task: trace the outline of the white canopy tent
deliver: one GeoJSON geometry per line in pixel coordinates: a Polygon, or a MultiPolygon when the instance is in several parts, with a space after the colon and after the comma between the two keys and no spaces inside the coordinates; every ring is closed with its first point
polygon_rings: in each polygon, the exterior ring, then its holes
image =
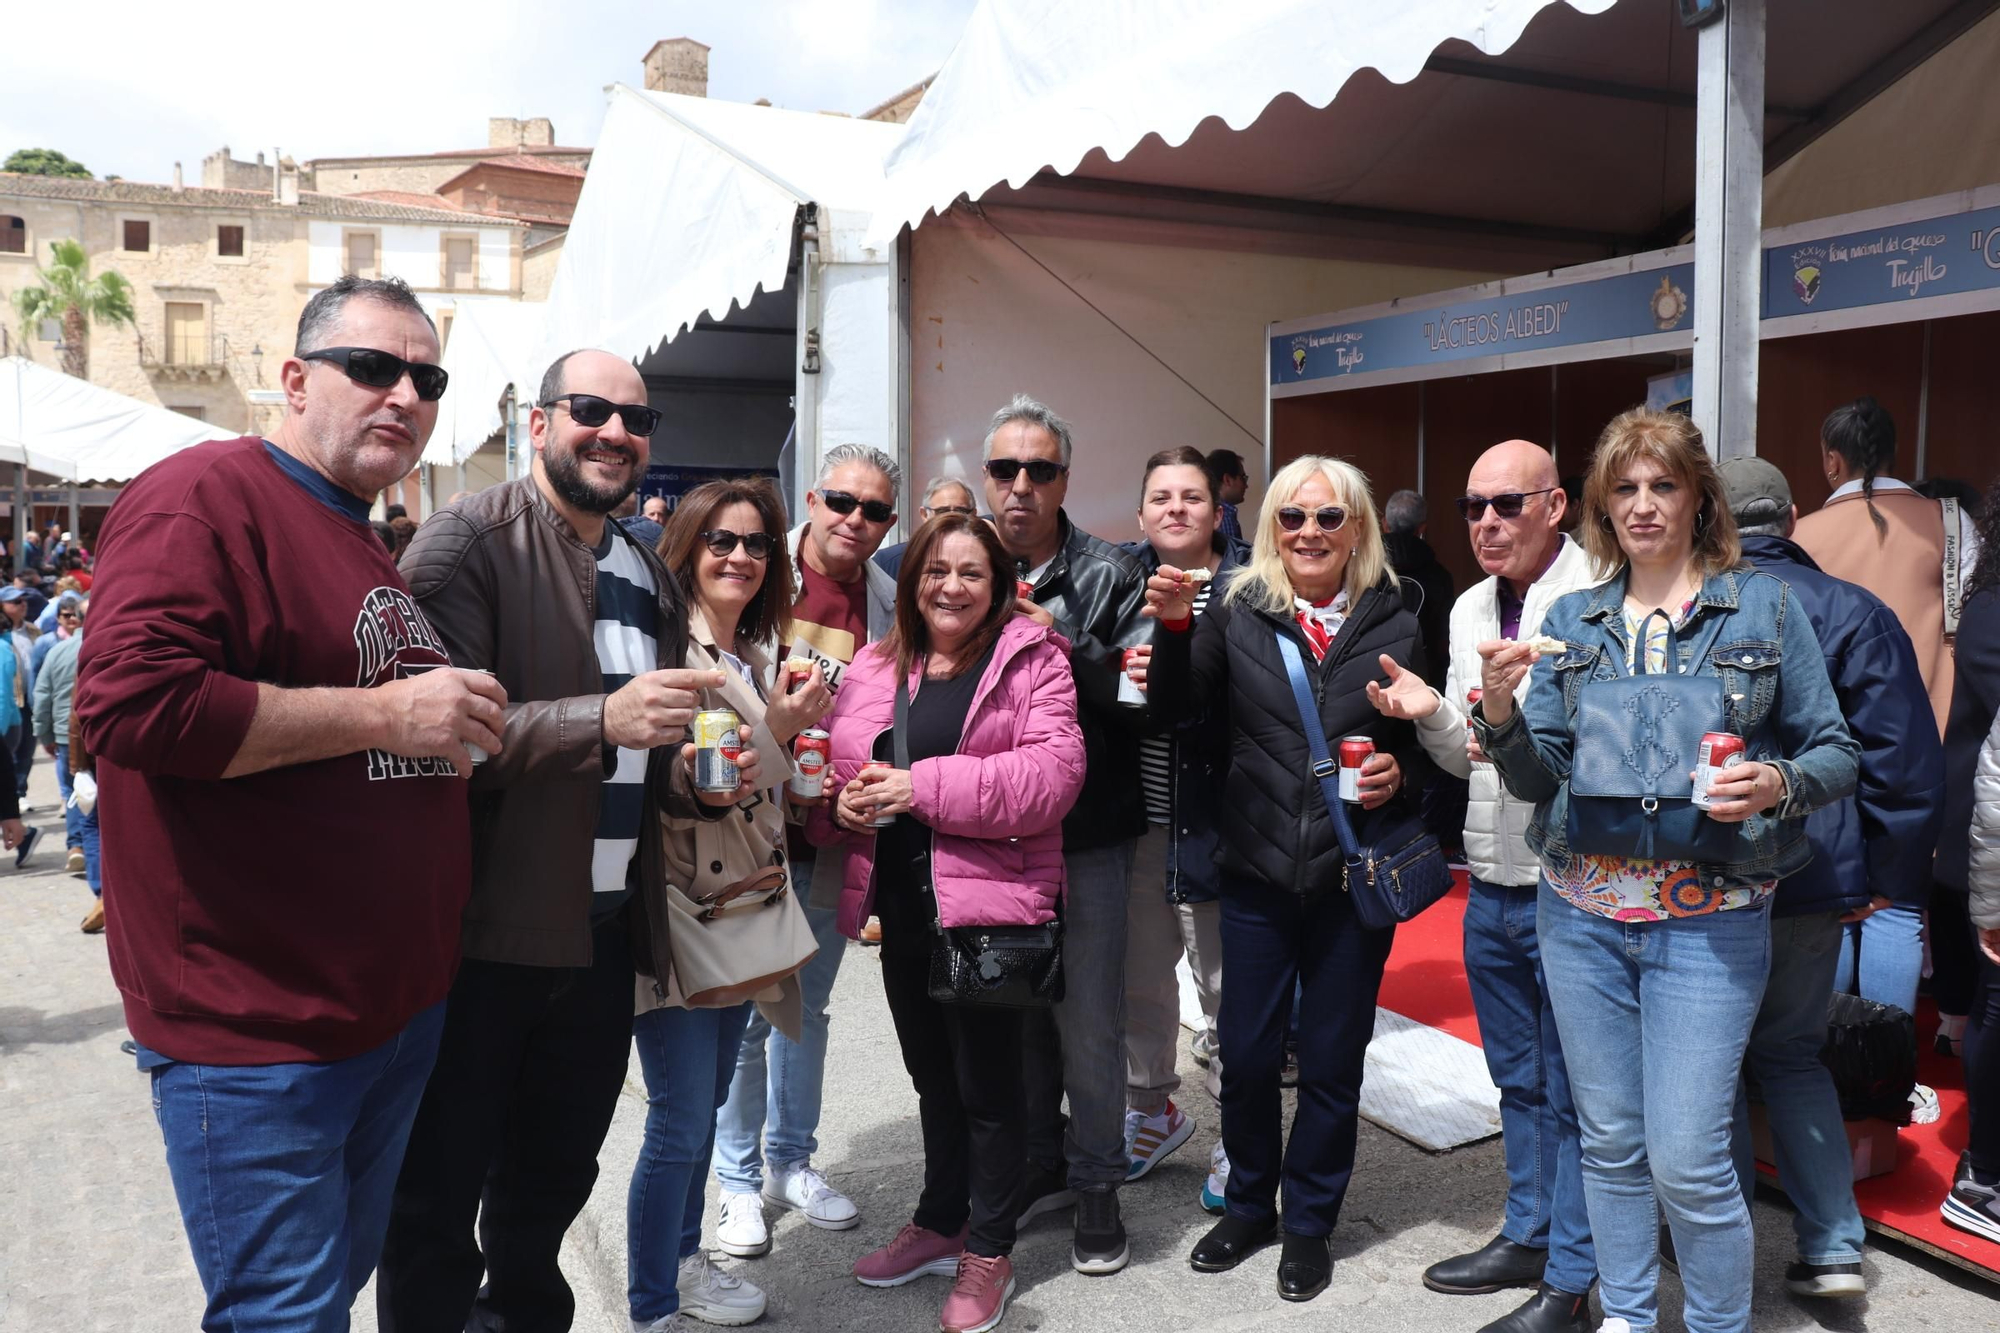
{"type": "Polygon", "coordinates": [[[239,432],[221,429],[182,414],[136,400],[16,356],[0,362],[0,458],[77,483],[126,481],[172,454],[205,440],[231,438],[239,432]]]}
{"type": "MultiPolygon", "coordinates": [[[[800,442],[796,467],[807,471],[824,445],[856,439],[896,451],[901,434],[906,338],[899,317],[897,246],[866,243],[884,159],[905,131],[897,125],[614,87],[607,115],[564,247],[549,301],[549,354],[580,346],[603,347],[638,362],[657,403],[699,393],[689,412],[670,411],[667,431],[654,442],[656,458],[723,462],[731,436],[762,441],[771,435],[772,400],[781,415],[789,404],[800,442]],[[676,437],[677,423],[699,418],[699,439],[676,437]]],[[[780,428],[763,455],[734,460],[767,464],[784,433],[780,428]]]]}
{"type": "Polygon", "coordinates": [[[456,315],[442,363],[450,378],[438,420],[421,462],[432,467],[459,467],[497,432],[507,428],[505,395],[511,386],[521,400],[531,399],[547,360],[549,307],[543,303],[498,301],[461,305],[456,315]]]}

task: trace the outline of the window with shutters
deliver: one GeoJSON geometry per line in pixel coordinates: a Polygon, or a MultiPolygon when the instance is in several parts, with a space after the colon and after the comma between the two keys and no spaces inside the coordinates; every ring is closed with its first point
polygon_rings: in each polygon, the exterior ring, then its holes
{"type": "Polygon", "coordinates": [[[151,221],[140,219],[125,219],[122,223],[122,250],[129,252],[148,252],[151,248],[151,221]]]}
{"type": "Polygon", "coordinates": [[[165,360],[168,365],[191,366],[209,364],[212,360],[208,345],[205,306],[194,302],[166,302],[165,306],[166,326],[165,360]]]}
{"type": "Polygon", "coordinates": [[[217,230],[217,253],[219,257],[236,258],[245,257],[245,227],[241,225],[219,224],[217,230]]]}
{"type": "Polygon", "coordinates": [[[372,231],[349,230],[344,235],[344,272],[363,278],[379,278],[379,233],[372,231]]]}
{"type": "Polygon", "coordinates": [[[27,241],[25,219],[14,215],[0,215],[0,254],[27,254],[27,241]]]}
{"type": "Polygon", "coordinates": [[[449,290],[473,289],[477,286],[476,260],[477,238],[462,236],[447,236],[443,243],[443,287],[449,290]]]}

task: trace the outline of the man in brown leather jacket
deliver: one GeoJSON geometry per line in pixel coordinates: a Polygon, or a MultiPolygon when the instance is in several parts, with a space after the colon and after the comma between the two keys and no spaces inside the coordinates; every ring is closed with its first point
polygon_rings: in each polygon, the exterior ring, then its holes
{"type": "Polygon", "coordinates": [[[547,372],[529,425],[535,455],[531,476],[484,490],[429,518],[400,562],[413,594],[460,666],[493,671],[509,691],[503,745],[472,777],[473,890],[464,915],[461,968],[447,1002],[444,1034],[398,1179],[377,1294],[383,1333],[470,1329],[567,1330],[575,1301],[557,1263],[562,1236],[589,1196],[629,1056],[635,957],[664,957],[664,913],[644,910],[661,883],[658,811],[718,813],[756,785],[756,757],[746,750],[738,793],[693,793],[682,743],[702,686],[721,686],[721,673],[683,670],[687,617],[679,589],[656,555],[608,518],[643,478],[657,417],[637,370],[614,354],[582,350],[559,359],[547,372]]]}

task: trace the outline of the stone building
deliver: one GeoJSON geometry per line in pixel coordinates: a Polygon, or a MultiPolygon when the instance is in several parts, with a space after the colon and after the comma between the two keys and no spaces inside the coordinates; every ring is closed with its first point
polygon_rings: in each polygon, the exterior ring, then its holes
{"type": "Polygon", "coordinates": [[[287,158],[267,168],[231,162],[226,151],[204,163],[204,179],[228,179],[238,167],[270,172],[262,189],[109,182],[0,173],[0,302],[6,303],[4,349],[59,367],[57,325],[21,330],[12,314],[12,292],[34,283],[55,239],[80,239],[95,274],[114,268],[132,284],[137,329],[97,325],[89,334],[89,379],[98,385],[233,429],[267,431],[276,420],[276,407],[257,401],[278,388],[278,368],[292,348],[297,319],[308,297],[347,271],[406,279],[445,332],[456,310],[467,302],[519,298],[525,224],[454,207],[439,198],[418,203],[325,194],[299,189],[299,171],[287,158]]]}

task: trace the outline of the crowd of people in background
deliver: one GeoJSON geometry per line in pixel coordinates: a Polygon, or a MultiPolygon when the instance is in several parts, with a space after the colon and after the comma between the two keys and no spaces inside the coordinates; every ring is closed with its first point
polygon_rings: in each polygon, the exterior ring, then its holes
{"type": "MultiPolygon", "coordinates": [[[[54,524],[27,534],[12,552],[0,543],[0,562],[5,562],[8,583],[0,589],[0,608],[13,652],[0,655],[0,741],[13,769],[14,804],[23,816],[36,812],[28,797],[30,776],[38,750],[54,762],[63,819],[65,871],[87,882],[93,900],[80,925],[84,934],[98,934],[105,930],[94,775],[87,747],[73,727],[73,701],[78,653],[94,577],[92,555],[71,533],[54,524]]],[[[7,833],[4,845],[14,852],[16,869],[27,867],[44,837],[41,825],[23,821],[19,830],[7,833]]]]}
{"type": "Polygon", "coordinates": [[[1223,1273],[1277,1244],[1276,1296],[1310,1302],[1332,1283],[1332,1237],[1355,1168],[1364,1062],[1394,933],[1356,897],[1363,847],[1415,822],[1468,870],[1463,962],[1500,1111],[1507,1200],[1493,1240],[1420,1274],[1442,1296],[1528,1290],[1486,1333],[1654,1329],[1660,1264],[1678,1265],[1692,1333],[1750,1327],[1753,1099],[1795,1210],[1791,1291],[1831,1299],[1867,1291],[1840,1092],[1819,1055],[1836,995],[1912,1014],[1929,959],[1938,1052],[1965,1058],[1972,1139],[1940,1208],[1947,1223],[2000,1243],[2000,506],[1895,480],[1895,425],[1871,399],[1834,410],[1822,432],[1828,503],[1801,515],[1783,473],[1753,456],[1717,464],[1688,417],[1634,408],[1607,423],[1587,471],[1565,485],[1547,448],[1508,439],[1477,458],[1454,505],[1482,580],[1458,592],[1423,494],[1374,495],[1361,468],[1328,452],[1287,462],[1252,508],[1241,455],[1165,446],[1134,477],[1139,540],[1122,546],[1080,529],[1066,509],[1077,434],[1049,405],[1018,394],[991,418],[975,472],[910,489],[892,457],[862,443],[827,450],[795,524],[773,482],[746,476],[631,506],[662,419],[629,361],[583,349],[549,366],[530,416],[531,473],[453,501],[420,524],[375,498],[416,464],[446,388],[434,327],[406,286],[346,277],[307,302],[274,435],[195,446],[137,478],[103,524],[98,562],[57,528],[31,538],[1,599],[15,651],[0,655],[0,721],[17,780],[0,786],[0,834],[24,865],[37,844],[21,808],[36,747],[55,759],[73,871],[85,875],[156,1113],[213,1328],[337,1328],[372,1275],[382,1329],[569,1328],[576,1306],[559,1251],[591,1193],[634,1045],[648,1108],[625,1199],[629,1318],[636,1333],[757,1321],[773,1208],[857,1240],[851,1275],[869,1288],[947,1277],[939,1328],[982,1333],[1005,1318],[1021,1228],[1065,1216],[1075,1272],[1114,1275],[1133,1254],[1118,1199],[1191,1139],[1203,1093],[1221,1123],[1197,1204],[1217,1217],[1187,1255],[1194,1272],[1223,1273]],[[924,1180],[906,1216],[870,1217],[816,1165],[836,975],[851,940],[878,945],[883,997],[918,1109],[924,1180]],[[1199,997],[1194,1092],[1179,1077],[1182,963],[1199,997]],[[1700,767],[1680,711],[1740,746],[1741,761],[1700,767]],[[398,874],[380,874],[373,833],[401,829],[398,874]]]}

